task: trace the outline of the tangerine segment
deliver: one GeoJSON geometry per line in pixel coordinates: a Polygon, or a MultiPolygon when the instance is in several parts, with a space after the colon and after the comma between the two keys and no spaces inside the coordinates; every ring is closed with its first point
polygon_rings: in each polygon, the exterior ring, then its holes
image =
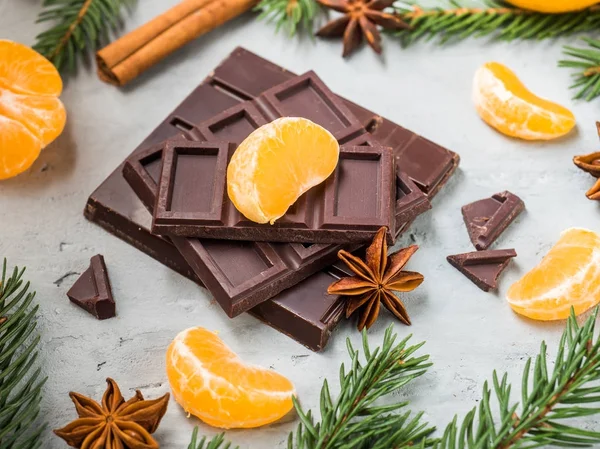
{"type": "Polygon", "coordinates": [[[11,90],[16,93],[36,95],[40,95],[59,96],[62,91],[62,81],[55,67],[45,58],[34,50],[22,44],[6,40],[0,39],[0,87],[11,90]]]}
{"type": "Polygon", "coordinates": [[[49,96],[32,96],[12,93],[10,90],[0,88],[0,115],[19,121],[33,134],[41,140],[42,147],[46,146],[57,138],[63,131],[66,121],[66,111],[63,104],[58,98],[49,96]]]}
{"type": "Polygon", "coordinates": [[[237,209],[247,218],[258,223],[273,223],[287,211],[303,193],[327,179],[336,168],[339,157],[339,144],[331,133],[322,127],[305,118],[283,117],[259,128],[245,139],[232,156],[227,173],[228,194],[237,209]]]}
{"type": "Polygon", "coordinates": [[[39,156],[41,149],[41,141],[34,135],[22,124],[9,118],[5,117],[0,114],[0,180],[7,179],[28,169],[39,156]]]}
{"type": "Polygon", "coordinates": [[[582,10],[598,3],[598,0],[507,0],[508,3],[521,8],[544,13],[562,13],[582,10]]]}
{"type": "Polygon", "coordinates": [[[292,398],[295,394],[294,386],[289,380],[274,371],[244,363],[215,333],[200,327],[186,329],[176,337],[167,349],[166,362],[168,379],[176,401],[188,412],[210,425],[221,428],[252,428],[268,424],[279,419],[293,408],[292,398]]]}
{"type": "Polygon", "coordinates": [[[506,135],[527,140],[550,140],[563,136],[572,130],[575,125],[575,118],[572,112],[562,106],[539,97],[530,92],[510,69],[500,63],[490,62],[478,69],[475,76],[473,90],[473,97],[477,111],[484,121],[502,133],[506,135]]]}
{"type": "Polygon", "coordinates": [[[592,231],[576,228],[572,228],[563,232],[559,240],[538,265],[521,279],[510,287],[507,296],[508,301],[513,310],[518,313],[533,319],[546,321],[564,319],[568,318],[572,306],[576,314],[580,314],[600,303],[600,236],[592,231]]]}

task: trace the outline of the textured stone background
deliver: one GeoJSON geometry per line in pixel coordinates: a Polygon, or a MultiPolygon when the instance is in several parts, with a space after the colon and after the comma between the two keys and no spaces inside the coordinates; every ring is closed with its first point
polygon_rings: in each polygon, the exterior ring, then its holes
{"type": "MultiPolygon", "coordinates": [[[[411,400],[414,410],[426,410],[426,419],[443,428],[455,413],[463,414],[476,404],[483,384],[495,368],[508,371],[517,384],[527,356],[535,354],[542,339],[546,339],[553,354],[564,323],[540,324],[521,319],[511,312],[503,297],[509,285],[533,266],[568,227],[579,226],[598,230],[598,204],[589,202],[583,194],[593,180],[570,163],[573,155],[599,149],[595,126],[599,103],[571,102],[569,71],[555,67],[565,41],[503,44],[477,40],[443,48],[423,43],[403,51],[396,42],[386,39],[383,59],[365,48],[347,61],[340,58],[341,42],[291,40],[248,14],[189,45],[121,91],[98,81],[93,70],[83,70],[67,83],[62,98],[69,112],[67,130],[40,158],[28,173],[0,184],[0,256],[25,267],[40,304],[41,363],[48,378],[42,409],[52,428],[67,424],[75,415],[66,393],[74,390],[100,399],[107,375],[116,378],[127,396],[137,388],[152,398],[169,391],[164,368],[165,347],[178,332],[195,324],[216,330],[246,361],[274,368],[294,381],[304,407],[316,409],[321,381],[327,376],[335,390],[339,363],[347,359],[344,339],[360,340],[351,323],[341,325],[324,353],[313,353],[247,315],[230,321],[205,291],[89,222],[81,214],[88,195],[131,151],[234,47],[241,45],[298,73],[313,68],[335,91],[461,154],[461,168],[434,202],[434,209],[417,220],[410,231],[421,248],[410,264],[410,269],[424,273],[427,282],[405,300],[414,323],[410,329],[396,323],[394,328],[402,336],[412,332],[416,341],[428,341],[420,353],[429,353],[435,366],[408,388],[393,395],[396,400],[411,400]],[[578,119],[578,130],[559,142],[529,144],[503,137],[481,122],[471,103],[471,79],[477,67],[492,59],[510,65],[535,92],[571,107],[578,119]],[[520,255],[503,277],[499,294],[484,294],[445,261],[445,255],[472,250],[460,213],[461,205],[507,188],[523,198],[528,209],[496,243],[501,248],[515,247],[520,255]],[[95,253],[105,254],[118,306],[118,318],[100,323],[69,303],[65,295],[76,276],[57,281],[70,272],[81,272],[95,253]]],[[[40,8],[40,0],[0,0],[0,37],[31,44],[42,27],[33,23],[40,8]]],[[[174,400],[156,436],[164,449],[186,448],[192,429],[199,421],[187,418],[174,400]]],[[[245,448],[281,447],[296,422],[293,418],[258,430],[228,432],[228,437],[245,448]]],[[[129,31],[173,5],[177,0],[143,0],[126,22],[129,31]]],[[[386,311],[370,332],[373,343],[381,342],[384,330],[393,320],[386,311]]],[[[67,447],[48,433],[46,448],[67,447]]],[[[200,424],[202,433],[213,434],[216,430],[200,424]]]]}

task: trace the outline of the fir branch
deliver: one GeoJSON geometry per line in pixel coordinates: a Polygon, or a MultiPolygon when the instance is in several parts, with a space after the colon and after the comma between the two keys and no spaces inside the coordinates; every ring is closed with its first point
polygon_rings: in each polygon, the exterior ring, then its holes
{"type": "Polygon", "coordinates": [[[187,449],[239,449],[238,445],[234,448],[230,445],[233,444],[225,441],[224,434],[220,434],[215,436],[209,441],[207,441],[206,437],[202,437],[198,442],[198,427],[195,427],[192,436],[191,441],[187,449]]]}
{"type": "Polygon", "coordinates": [[[290,36],[294,36],[298,30],[312,34],[313,24],[315,17],[322,7],[314,0],[261,0],[259,4],[254,9],[261,12],[259,19],[265,19],[276,24],[277,31],[282,27],[286,29],[290,36]]]}
{"type": "Polygon", "coordinates": [[[558,66],[576,69],[579,72],[574,74],[575,82],[571,87],[578,90],[575,96],[576,99],[584,99],[588,101],[600,96],[600,40],[588,38],[581,38],[588,46],[588,48],[582,48],[567,46],[564,47],[564,53],[574,59],[561,60],[558,66]]]}
{"type": "Polygon", "coordinates": [[[518,39],[545,39],[600,29],[600,7],[595,6],[582,11],[560,14],[543,14],[519,9],[500,1],[490,0],[480,0],[474,7],[472,2],[449,0],[440,2],[438,7],[421,7],[414,1],[404,5],[400,3],[395,8],[397,13],[411,25],[410,29],[394,32],[401,40],[404,45],[408,45],[422,38],[432,38],[437,37],[440,43],[461,40],[471,37],[483,37],[490,36],[500,40],[510,41],[518,39]]]}
{"type": "Polygon", "coordinates": [[[446,429],[442,439],[435,444],[436,449],[472,447],[506,449],[515,447],[528,448],[548,446],[586,447],[600,442],[600,432],[586,430],[572,426],[571,418],[580,418],[600,414],[600,385],[600,339],[594,335],[595,324],[598,313],[598,308],[580,327],[573,312],[567,322],[567,327],[562,336],[553,370],[549,371],[546,356],[546,344],[542,343],[540,351],[534,362],[528,360],[521,380],[522,390],[520,403],[511,401],[511,386],[505,373],[501,378],[494,372],[492,382],[493,392],[496,398],[497,414],[492,411],[492,390],[487,382],[484,386],[482,399],[479,406],[468,413],[460,425],[456,418],[446,429]]]}
{"type": "Polygon", "coordinates": [[[41,396],[41,389],[47,379],[41,379],[40,368],[34,369],[38,355],[37,348],[40,337],[35,335],[37,306],[31,307],[35,292],[28,292],[29,283],[23,284],[22,277],[25,269],[19,271],[16,267],[7,279],[7,264],[4,260],[0,282],[0,342],[0,447],[4,449],[37,448],[41,445],[40,436],[46,426],[36,424],[41,396]]]}
{"type": "Polygon", "coordinates": [[[43,4],[45,8],[39,15],[37,22],[51,21],[55,23],[51,28],[37,36],[37,41],[34,48],[52,62],[59,70],[65,66],[73,73],[76,66],[78,56],[84,56],[109,41],[109,33],[116,30],[119,26],[123,8],[132,5],[135,0],[44,0],[43,4]]]}
{"type": "Polygon", "coordinates": [[[311,412],[305,413],[294,397],[294,404],[301,421],[295,434],[290,434],[288,441],[288,449],[318,449],[351,448],[387,449],[412,445],[425,439],[434,429],[421,421],[422,414],[411,416],[411,412],[400,412],[408,403],[395,403],[385,406],[373,405],[378,399],[402,387],[423,374],[431,364],[427,362],[429,356],[411,357],[424,343],[408,346],[409,336],[396,344],[397,336],[390,325],[386,330],[382,346],[374,350],[369,347],[366,331],[362,333],[363,355],[352,347],[348,338],[347,345],[351,361],[350,367],[347,372],[343,363],[340,369],[340,394],[334,402],[331,396],[328,383],[325,379],[321,392],[320,407],[320,422],[316,422],[311,412]]]}

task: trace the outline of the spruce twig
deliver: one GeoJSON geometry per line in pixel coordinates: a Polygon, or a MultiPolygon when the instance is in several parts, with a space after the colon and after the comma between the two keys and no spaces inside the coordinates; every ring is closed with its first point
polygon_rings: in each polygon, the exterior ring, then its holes
{"type": "Polygon", "coordinates": [[[573,425],[572,419],[600,414],[600,385],[600,339],[594,333],[598,308],[580,327],[573,312],[567,322],[566,328],[562,336],[553,370],[549,371],[546,356],[546,346],[543,342],[536,360],[529,359],[526,363],[521,382],[522,390],[520,403],[511,401],[511,386],[505,373],[501,378],[494,371],[491,386],[485,382],[482,399],[479,406],[468,413],[461,424],[456,418],[448,425],[442,438],[433,446],[438,449],[473,447],[504,449],[517,447],[528,448],[549,446],[586,447],[600,442],[600,432],[582,429],[573,425]],[[492,412],[491,393],[495,394],[497,413],[492,412]]]}
{"type": "Polygon", "coordinates": [[[89,52],[93,52],[99,46],[107,42],[111,31],[115,32],[120,25],[121,13],[124,7],[131,6],[136,0],[43,0],[44,9],[38,17],[37,22],[51,21],[55,24],[49,29],[38,35],[34,48],[52,62],[59,70],[66,66],[73,73],[77,63],[78,56],[86,56],[89,52]]]}
{"type": "Polygon", "coordinates": [[[584,99],[588,101],[600,96],[600,40],[588,38],[581,38],[589,47],[583,48],[569,46],[565,46],[564,53],[574,59],[562,60],[559,62],[559,66],[575,69],[578,71],[574,74],[575,82],[571,87],[578,90],[575,96],[576,99],[584,99]]]}
{"type": "Polygon", "coordinates": [[[600,7],[595,6],[582,11],[560,14],[549,14],[537,13],[517,8],[501,1],[489,0],[481,0],[474,2],[451,0],[444,1],[440,0],[437,7],[421,7],[416,0],[397,4],[395,12],[411,25],[410,29],[395,32],[405,46],[423,38],[437,38],[440,43],[461,40],[472,37],[480,38],[489,36],[501,40],[510,41],[520,39],[545,39],[600,29],[600,7]]]}
{"type": "MultiPolygon", "coordinates": [[[[549,14],[537,13],[517,8],[500,0],[438,0],[433,6],[430,1],[426,6],[421,6],[422,2],[414,0],[397,1],[390,11],[394,11],[413,27],[412,28],[393,32],[406,46],[422,38],[438,38],[438,42],[442,43],[474,37],[485,37],[489,36],[502,40],[531,39],[544,39],[596,30],[600,29],[600,6],[594,6],[582,11],[559,14],[549,14]]],[[[256,8],[262,12],[261,17],[268,17],[276,23],[278,27],[287,27],[293,35],[297,29],[297,24],[302,23],[302,31],[312,32],[314,19],[322,7],[314,0],[262,0],[256,8]]]]}
{"type": "Polygon", "coordinates": [[[38,356],[37,347],[40,337],[35,335],[37,306],[31,307],[35,292],[29,292],[29,283],[23,284],[22,277],[25,269],[19,270],[15,267],[11,275],[7,277],[7,263],[4,259],[0,281],[0,317],[4,318],[0,322],[0,448],[5,449],[35,449],[41,446],[40,435],[45,429],[46,425],[36,425],[36,419],[39,413],[39,406],[41,399],[41,391],[46,379],[41,379],[40,368],[34,369],[38,356]]]}
{"type": "Polygon", "coordinates": [[[431,364],[428,360],[429,356],[411,357],[424,343],[408,346],[410,336],[396,343],[397,336],[390,325],[386,330],[382,346],[373,350],[369,346],[366,332],[363,332],[363,356],[347,339],[347,346],[351,361],[349,369],[343,364],[340,369],[340,393],[336,400],[332,399],[327,380],[325,380],[321,391],[320,410],[320,422],[316,421],[312,413],[303,411],[299,403],[294,399],[294,405],[301,421],[295,433],[290,434],[288,441],[288,449],[314,449],[355,448],[385,449],[409,446],[425,440],[434,429],[421,421],[422,414],[412,415],[409,411],[401,412],[408,404],[404,402],[381,406],[373,404],[380,398],[402,387],[423,374],[431,364]]]}

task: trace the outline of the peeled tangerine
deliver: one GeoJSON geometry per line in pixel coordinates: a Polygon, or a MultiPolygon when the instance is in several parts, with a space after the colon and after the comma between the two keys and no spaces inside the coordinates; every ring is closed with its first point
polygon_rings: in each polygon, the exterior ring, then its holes
{"type": "Polygon", "coordinates": [[[232,156],[227,172],[227,185],[229,197],[239,211],[248,219],[258,223],[273,223],[286,213],[287,209],[305,192],[327,179],[335,169],[339,158],[339,145],[333,135],[322,127],[305,118],[283,117],[259,128],[245,139],[232,156]]]}
{"type": "Polygon", "coordinates": [[[559,240],[538,265],[510,288],[507,295],[508,302],[514,311],[530,318],[543,321],[564,319],[568,318],[572,306],[577,316],[600,303],[600,236],[592,231],[576,228],[572,228],[563,232],[559,240]]]}
{"type": "Polygon", "coordinates": [[[252,428],[268,424],[279,419],[289,412],[293,407],[292,398],[296,394],[293,384],[287,379],[274,371],[244,363],[215,333],[200,327],[186,329],[176,337],[167,349],[166,362],[168,379],[176,401],[188,412],[210,425],[221,428],[252,428]]]}
{"type": "Polygon", "coordinates": [[[530,92],[510,69],[500,63],[490,62],[478,69],[475,76],[473,90],[473,97],[477,111],[484,121],[502,133],[509,136],[529,140],[551,140],[562,136],[570,132],[575,125],[575,118],[572,112],[562,106],[539,97],[530,92]]]}
{"type": "Polygon", "coordinates": [[[60,135],[64,128],[66,120],[66,111],[58,97],[62,90],[62,81],[55,67],[45,58],[27,46],[7,40],[0,40],[0,180],[16,176],[30,167],[44,148],[60,135]]]}
{"type": "Polygon", "coordinates": [[[562,13],[576,11],[584,9],[594,5],[599,2],[596,0],[507,0],[508,3],[521,8],[544,13],[562,13]]]}

